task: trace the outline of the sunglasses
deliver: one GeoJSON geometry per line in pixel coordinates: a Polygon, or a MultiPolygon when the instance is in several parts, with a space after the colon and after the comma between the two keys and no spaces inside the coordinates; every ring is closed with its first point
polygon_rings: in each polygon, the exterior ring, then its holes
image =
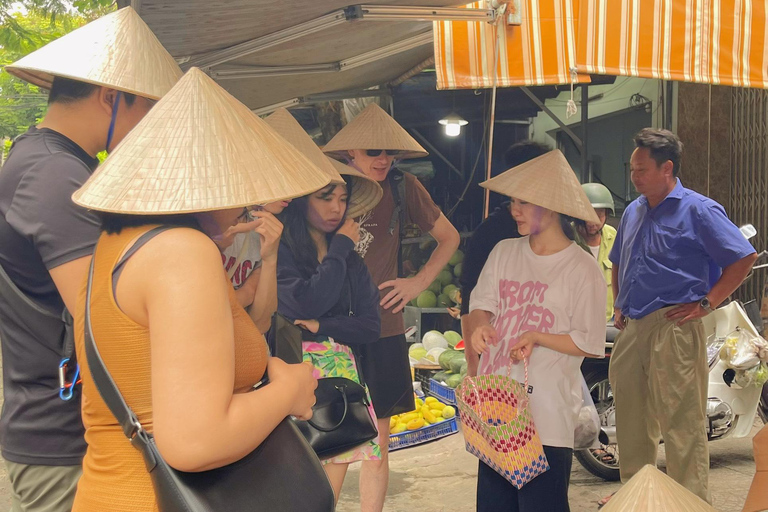
{"type": "Polygon", "coordinates": [[[376,157],[380,156],[384,152],[388,156],[397,156],[405,152],[401,150],[389,150],[373,149],[369,149],[365,151],[368,157],[376,157]]]}

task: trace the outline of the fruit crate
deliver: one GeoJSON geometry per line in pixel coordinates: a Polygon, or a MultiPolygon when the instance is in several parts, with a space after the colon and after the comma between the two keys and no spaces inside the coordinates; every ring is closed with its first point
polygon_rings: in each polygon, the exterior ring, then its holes
{"type": "Polygon", "coordinates": [[[413,366],[414,372],[414,381],[422,383],[422,390],[425,394],[430,393],[432,377],[441,369],[439,365],[426,365],[418,364],[413,366]]]}
{"type": "Polygon", "coordinates": [[[429,383],[429,394],[440,400],[448,405],[457,406],[455,390],[443,384],[432,378],[429,383]]]}
{"type": "Polygon", "coordinates": [[[455,417],[442,422],[426,426],[414,431],[408,431],[396,434],[391,434],[389,440],[389,451],[391,452],[400,449],[411,447],[454,434],[458,432],[458,427],[457,418],[455,417]]]}

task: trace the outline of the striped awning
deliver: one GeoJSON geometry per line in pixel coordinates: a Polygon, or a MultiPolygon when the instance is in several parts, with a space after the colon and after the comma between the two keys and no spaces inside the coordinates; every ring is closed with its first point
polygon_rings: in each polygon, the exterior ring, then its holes
{"type": "Polygon", "coordinates": [[[577,54],[577,67],[580,72],[641,77],[748,87],[768,88],[768,2],[757,0],[581,0],[579,19],[577,54]]]}
{"type": "MultiPolygon", "coordinates": [[[[435,60],[438,89],[485,88],[493,86],[493,75],[496,35],[500,36],[498,65],[496,69],[497,86],[504,87],[571,83],[576,53],[576,17],[578,13],[578,0],[520,0],[520,25],[508,25],[502,20],[496,25],[480,22],[462,22],[458,21],[434,22],[435,60]]],[[[486,8],[486,2],[476,2],[466,6],[470,8],[486,8]]],[[[577,75],[574,81],[589,82],[588,75],[577,75]]]]}

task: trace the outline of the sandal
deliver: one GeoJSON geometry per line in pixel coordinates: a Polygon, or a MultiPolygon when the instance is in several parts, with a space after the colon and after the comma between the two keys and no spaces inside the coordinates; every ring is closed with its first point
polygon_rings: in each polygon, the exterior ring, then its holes
{"type": "Polygon", "coordinates": [[[597,502],[598,506],[598,510],[605,506],[615,494],[615,492],[603,498],[597,502]]]}
{"type": "Polygon", "coordinates": [[[601,449],[593,449],[595,450],[590,450],[592,455],[601,462],[605,464],[615,464],[616,460],[613,454],[601,449]]]}

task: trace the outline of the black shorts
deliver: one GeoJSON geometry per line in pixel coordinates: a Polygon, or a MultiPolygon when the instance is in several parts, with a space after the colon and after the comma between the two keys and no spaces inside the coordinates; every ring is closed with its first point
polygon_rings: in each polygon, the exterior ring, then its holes
{"type": "Polygon", "coordinates": [[[415,406],[413,387],[406,339],[404,334],[381,338],[375,342],[358,347],[356,351],[359,367],[370,392],[377,418],[386,418],[414,410],[415,406]]]}

